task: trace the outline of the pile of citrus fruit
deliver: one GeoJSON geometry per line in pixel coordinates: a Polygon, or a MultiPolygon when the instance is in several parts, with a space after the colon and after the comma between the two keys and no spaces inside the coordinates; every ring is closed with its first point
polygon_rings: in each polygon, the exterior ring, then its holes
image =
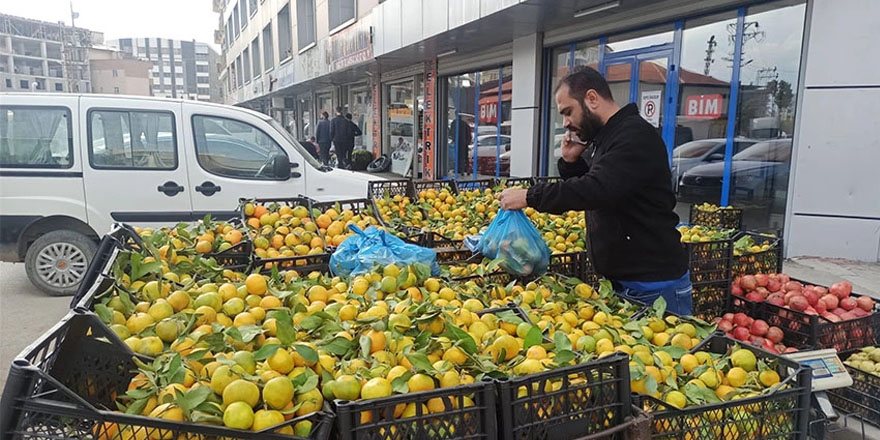
{"type": "Polygon", "coordinates": [[[681,243],[693,243],[706,242],[730,239],[735,233],[735,230],[727,229],[714,228],[698,225],[687,226],[689,225],[681,225],[677,228],[681,235],[681,243]]]}
{"type": "MultiPolygon", "coordinates": [[[[548,275],[530,283],[514,282],[503,285],[432,277],[429,268],[421,265],[377,267],[371,272],[344,279],[320,272],[273,271],[272,275],[240,272],[219,267],[193,249],[207,229],[225,236],[229,225],[204,223],[188,228],[141,230],[146,249],[120,252],[112,272],[117,282],[110,290],[96,296],[91,308],[132,351],[154,358],[153,363],[140,363],[127,392],[117,398],[122,411],[170,420],[214,424],[240,429],[261,430],[322,409],[332,399],[363,400],[473,383],[483,378],[527,375],[622,352],[631,356],[632,388],[679,407],[723,400],[764,393],[780,380],[768,367],[737,350],[728,356],[702,352],[690,353],[715,327],[698,320],[666,316],[661,300],[648,313],[616,296],[607,281],[595,288],[576,279],[548,275]]],[[[247,223],[275,214],[293,227],[308,231],[297,207],[269,207],[257,218],[255,205],[247,223]]],[[[436,399],[421,407],[402,405],[394,411],[395,418],[454,410],[447,400],[436,399]]],[[[277,431],[305,436],[313,427],[308,419],[281,427],[277,431]]],[[[280,226],[273,223],[261,226],[276,234],[280,226]]],[[[454,405],[473,406],[473,395],[454,405]]],[[[548,383],[550,388],[562,386],[562,378],[548,383]]],[[[373,415],[363,412],[360,421],[368,422],[373,415]]]]}
{"type": "Polygon", "coordinates": [[[245,203],[243,207],[248,233],[253,244],[253,251],[258,258],[265,259],[311,255],[325,253],[325,243],[318,230],[318,224],[312,220],[307,207],[301,204],[293,205],[282,203],[272,203],[265,205],[258,203],[245,203]]]}
{"type": "Polygon", "coordinates": [[[338,247],[344,241],[355,234],[349,229],[349,225],[354,225],[363,230],[371,226],[382,228],[381,224],[373,214],[372,207],[368,206],[360,213],[348,208],[342,208],[337,202],[334,206],[322,211],[318,209],[313,209],[313,214],[321,235],[323,236],[328,246],[338,247]]]}

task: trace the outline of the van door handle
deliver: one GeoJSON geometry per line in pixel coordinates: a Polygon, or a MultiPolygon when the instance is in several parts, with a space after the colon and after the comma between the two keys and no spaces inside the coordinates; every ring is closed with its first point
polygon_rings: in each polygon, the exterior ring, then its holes
{"type": "Polygon", "coordinates": [[[211,196],[215,193],[220,191],[221,187],[218,185],[216,185],[209,181],[206,181],[201,184],[195,187],[195,190],[202,193],[206,196],[211,196]]]}
{"type": "Polygon", "coordinates": [[[299,172],[294,172],[296,171],[292,172],[291,173],[291,177],[294,178],[298,178],[302,176],[303,175],[299,172]]]}
{"type": "Polygon", "coordinates": [[[157,187],[158,191],[163,193],[170,197],[184,191],[184,187],[179,185],[173,181],[167,181],[162,185],[157,187]]]}

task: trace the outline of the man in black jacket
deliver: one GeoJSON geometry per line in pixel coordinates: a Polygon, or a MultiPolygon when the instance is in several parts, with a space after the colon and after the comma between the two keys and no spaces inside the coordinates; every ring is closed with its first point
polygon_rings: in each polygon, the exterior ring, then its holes
{"type": "Polygon", "coordinates": [[[321,114],[321,119],[318,123],[316,129],[316,139],[319,146],[321,162],[325,165],[329,164],[330,154],[330,149],[332,140],[331,129],[329,118],[329,114],[325,111],[321,114]]]}
{"type": "Polygon", "coordinates": [[[339,168],[350,168],[350,159],[354,144],[355,135],[353,122],[345,118],[342,107],[338,106],[336,109],[337,114],[331,122],[330,133],[336,152],[339,168]]]}
{"type": "Polygon", "coordinates": [[[556,89],[555,100],[567,131],[563,139],[558,167],[563,182],[537,184],[528,190],[507,189],[498,196],[504,209],[520,209],[530,206],[537,210],[558,214],[571,210],[585,210],[591,259],[597,272],[611,280],[622,293],[650,304],[659,296],[664,297],[671,312],[690,315],[692,287],[689,276],[687,255],[676,229],[679,220],[674,208],[676,201],[671,186],[671,177],[665,145],[652,126],[641,117],[635,104],[629,104],[621,108],[615,104],[608,84],[596,70],[585,68],[563,78],[556,89]]]}

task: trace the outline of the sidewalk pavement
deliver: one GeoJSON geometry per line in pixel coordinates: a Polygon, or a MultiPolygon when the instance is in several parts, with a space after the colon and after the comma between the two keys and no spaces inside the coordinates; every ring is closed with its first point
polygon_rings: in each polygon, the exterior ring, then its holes
{"type": "Polygon", "coordinates": [[[880,263],[872,263],[838,259],[814,257],[797,257],[792,259],[788,259],[783,262],[783,272],[794,278],[808,282],[828,286],[843,279],[852,282],[854,293],[865,294],[880,300],[880,263]]]}

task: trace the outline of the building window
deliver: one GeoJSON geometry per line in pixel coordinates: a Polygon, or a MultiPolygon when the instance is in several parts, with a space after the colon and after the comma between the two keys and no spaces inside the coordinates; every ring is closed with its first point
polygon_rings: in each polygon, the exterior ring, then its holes
{"type": "Polygon", "coordinates": [[[227,21],[227,25],[225,30],[227,42],[227,46],[231,46],[234,41],[234,33],[233,20],[232,16],[230,16],[227,21]]]}
{"type": "Polygon", "coordinates": [[[298,49],[302,50],[316,42],[315,7],[315,0],[296,0],[297,13],[298,43],[298,49]]]}
{"type": "Polygon", "coordinates": [[[119,87],[114,87],[114,94],[119,94],[120,92],[120,91],[119,87]]]}
{"type": "Polygon", "coordinates": [[[72,131],[69,110],[65,108],[44,108],[8,107],[2,106],[0,110],[0,167],[19,168],[68,168],[72,166],[72,159],[73,144],[71,135],[72,131]]]}
{"type": "Polygon", "coordinates": [[[197,83],[203,84],[204,83],[209,83],[209,78],[200,76],[201,77],[197,77],[197,83]]]}
{"type": "Polygon", "coordinates": [[[259,38],[257,37],[252,41],[251,46],[251,52],[253,59],[253,77],[257,77],[261,74],[262,70],[260,59],[259,38]]]}
{"type": "Polygon", "coordinates": [[[118,77],[118,71],[115,69],[113,69],[112,72],[112,76],[114,77],[118,77]]]}
{"type": "Polygon", "coordinates": [[[237,83],[239,87],[243,85],[242,61],[242,58],[240,54],[236,59],[235,67],[236,73],[236,77],[237,83]]]}
{"type": "Polygon", "coordinates": [[[6,87],[11,89],[12,87],[13,89],[12,80],[10,79],[6,79],[5,82],[6,87]]]}
{"type": "Polygon", "coordinates": [[[263,61],[265,65],[265,70],[269,71],[268,70],[274,67],[274,50],[271,21],[262,31],[263,53],[263,61]]]}
{"type": "Polygon", "coordinates": [[[63,91],[63,83],[60,83],[56,82],[55,85],[55,91],[63,91]]]}
{"type": "Polygon", "coordinates": [[[331,32],[335,29],[355,19],[356,17],[356,0],[328,0],[329,18],[329,28],[331,32]]]}
{"type": "Polygon", "coordinates": [[[23,89],[29,89],[29,84],[27,80],[20,80],[20,88],[23,89]]]}
{"type": "Polygon", "coordinates": [[[210,71],[210,67],[206,65],[196,65],[196,72],[209,73],[210,71]]]}
{"type": "Polygon", "coordinates": [[[244,79],[245,83],[249,82],[251,79],[251,61],[250,52],[249,48],[245,48],[242,54],[244,75],[244,79]]]}
{"type": "Polygon", "coordinates": [[[245,29],[247,27],[248,23],[248,6],[245,0],[241,0],[239,4],[240,4],[240,9],[241,29],[245,29]]]}
{"type": "Polygon", "coordinates": [[[240,32],[240,24],[239,7],[236,3],[236,5],[233,10],[233,14],[232,19],[233,17],[234,31],[234,37],[236,40],[239,36],[240,32]]]}
{"type": "Polygon", "coordinates": [[[257,1],[255,0],[248,0],[250,15],[254,15],[256,13],[257,9],[257,1]]]}
{"type": "MultiPolygon", "coordinates": [[[[292,56],[292,32],[290,12],[290,8],[289,4],[284,6],[277,16],[278,48],[279,59],[281,63],[292,56]]],[[[299,26],[302,26],[301,21],[299,26]]]]}
{"type": "Polygon", "coordinates": [[[125,169],[177,169],[176,139],[172,114],[164,112],[129,111],[91,111],[89,115],[89,132],[90,162],[94,168],[125,169]]]}
{"type": "Polygon", "coordinates": [[[195,115],[192,120],[198,162],[204,169],[213,174],[233,178],[274,180],[273,169],[264,165],[272,162],[272,157],[286,154],[271,137],[261,130],[249,124],[236,120],[218,117],[195,115]],[[220,134],[224,136],[207,136],[220,134]]]}

